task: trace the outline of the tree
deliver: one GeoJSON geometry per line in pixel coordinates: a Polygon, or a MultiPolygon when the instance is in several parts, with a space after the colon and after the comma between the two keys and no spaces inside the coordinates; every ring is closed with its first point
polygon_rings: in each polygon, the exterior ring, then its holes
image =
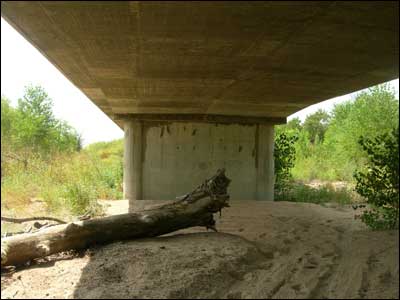
{"type": "Polygon", "coordinates": [[[339,176],[343,179],[351,179],[351,177],[345,178],[346,174],[352,174],[356,168],[359,168],[367,162],[367,156],[361,145],[357,141],[360,136],[371,139],[380,134],[390,132],[392,128],[398,127],[399,121],[399,102],[389,85],[383,84],[371,88],[366,91],[360,92],[354,100],[335,105],[329,127],[325,133],[324,147],[326,147],[330,154],[327,158],[331,166],[338,171],[343,173],[339,176]]]}
{"type": "Polygon", "coordinates": [[[1,178],[8,172],[5,162],[8,158],[8,152],[9,154],[12,147],[12,143],[13,143],[12,139],[14,134],[13,129],[13,124],[16,118],[16,114],[14,108],[10,104],[9,100],[3,96],[1,98],[1,178]]]}
{"type": "Polygon", "coordinates": [[[9,100],[6,97],[2,96],[1,99],[1,142],[2,150],[9,147],[10,145],[13,134],[13,122],[15,122],[16,114],[14,109],[10,104],[9,100]]]}
{"type": "Polygon", "coordinates": [[[297,117],[287,122],[286,127],[289,130],[293,130],[298,132],[302,130],[303,126],[302,127],[301,120],[297,117]]]}
{"type": "Polygon", "coordinates": [[[6,173],[7,176],[19,168],[19,166],[22,162],[25,172],[33,157],[41,157],[45,159],[51,158],[54,153],[79,151],[82,146],[81,144],[82,140],[76,130],[69,125],[64,121],[56,119],[52,111],[53,103],[43,88],[28,86],[25,90],[23,97],[18,100],[18,104],[16,108],[12,107],[9,101],[6,97],[2,96],[1,101],[1,164],[2,180],[6,173]]]}
{"type": "Polygon", "coordinates": [[[21,151],[25,153],[34,153],[46,156],[54,152],[61,151],[74,151],[79,148],[80,139],[75,129],[70,126],[65,122],[57,119],[52,112],[53,104],[52,100],[40,85],[35,87],[30,86],[25,88],[24,96],[18,100],[18,105],[15,111],[17,115],[14,121],[14,150],[21,151]]]}
{"type": "Polygon", "coordinates": [[[16,146],[19,150],[29,151],[43,154],[43,152],[47,153],[50,152],[51,143],[53,142],[53,129],[57,124],[52,112],[52,101],[41,87],[26,87],[23,98],[19,99],[17,109],[19,120],[15,124],[17,133],[16,146]]]}
{"type": "Polygon", "coordinates": [[[368,164],[365,171],[359,171],[355,173],[356,185],[356,191],[362,196],[366,198],[368,203],[371,204],[371,209],[364,212],[360,219],[373,229],[393,229],[398,225],[399,211],[399,129],[398,127],[390,132],[379,135],[374,139],[364,138],[360,138],[359,142],[363,149],[368,154],[368,164]]]}
{"type": "Polygon", "coordinates": [[[329,114],[325,111],[321,109],[318,110],[318,111],[306,117],[303,127],[309,134],[310,142],[314,144],[317,138],[321,143],[323,141],[325,133],[328,127],[330,118],[329,114]]]}
{"type": "Polygon", "coordinates": [[[301,120],[299,118],[295,118],[285,123],[287,124],[279,125],[275,126],[275,131],[276,135],[278,135],[283,132],[290,135],[295,135],[299,134],[302,130],[301,120]]]}

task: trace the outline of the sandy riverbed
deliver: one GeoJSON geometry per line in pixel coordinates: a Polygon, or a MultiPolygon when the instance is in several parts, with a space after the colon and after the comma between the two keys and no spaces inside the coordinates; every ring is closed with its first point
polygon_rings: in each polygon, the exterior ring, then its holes
{"type": "MultiPolygon", "coordinates": [[[[296,298],[399,298],[399,231],[371,232],[360,221],[353,218],[356,212],[350,207],[327,207],[304,203],[243,201],[230,203],[232,207],[224,210],[221,218],[216,217],[219,233],[208,232],[203,228],[193,228],[179,231],[162,237],[117,243],[92,249],[91,254],[71,259],[57,259],[35,265],[10,275],[2,275],[1,298],[296,298]]],[[[126,212],[127,203],[123,201],[106,201],[110,214],[126,212]]],[[[144,201],[139,206],[161,203],[156,201],[144,201]]]]}

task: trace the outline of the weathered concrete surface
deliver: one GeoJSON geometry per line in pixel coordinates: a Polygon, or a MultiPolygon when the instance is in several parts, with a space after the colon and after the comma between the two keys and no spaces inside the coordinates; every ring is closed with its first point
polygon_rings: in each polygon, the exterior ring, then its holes
{"type": "Polygon", "coordinates": [[[274,201],[274,185],[275,181],[274,164],[274,127],[270,125],[263,124],[256,127],[256,145],[257,149],[256,164],[257,168],[256,189],[256,200],[265,200],[274,201]]]}
{"type": "Polygon", "coordinates": [[[265,148],[274,149],[269,143],[273,142],[273,136],[266,134],[265,129],[271,134],[273,130],[271,125],[230,125],[195,123],[167,123],[161,124],[145,123],[143,129],[143,199],[158,200],[169,200],[192,191],[207,178],[213,175],[218,168],[226,167],[227,175],[234,183],[228,188],[231,199],[236,200],[240,199],[249,200],[273,200],[273,180],[268,179],[268,174],[274,176],[273,164],[266,162],[272,160],[272,152],[260,153],[265,148]],[[261,172],[257,172],[259,168],[263,168],[261,172]],[[257,190],[257,186],[263,187],[257,190]],[[260,131],[259,127],[264,127],[260,131]],[[261,132],[261,136],[256,136],[261,132]]]}
{"type": "Polygon", "coordinates": [[[297,1],[271,2],[152,2],[24,1],[1,1],[1,15],[34,45],[101,109],[108,115],[134,113],[173,114],[210,114],[273,117],[285,117],[309,105],[399,77],[399,3],[395,1],[376,1],[354,2],[324,1],[302,2],[297,1]]]}
{"type": "Polygon", "coordinates": [[[128,120],[124,122],[124,129],[125,133],[124,142],[124,166],[123,183],[124,199],[127,199],[131,201],[138,199],[142,199],[142,150],[143,146],[142,127],[142,123],[134,120],[128,120]]]}

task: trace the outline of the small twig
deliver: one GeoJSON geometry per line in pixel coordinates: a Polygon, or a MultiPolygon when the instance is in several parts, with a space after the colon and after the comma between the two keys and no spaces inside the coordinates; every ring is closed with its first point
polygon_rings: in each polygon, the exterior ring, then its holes
{"type": "Polygon", "coordinates": [[[1,216],[1,221],[16,223],[22,223],[31,221],[48,220],[57,222],[61,224],[65,224],[68,223],[64,221],[56,218],[50,217],[37,217],[21,218],[17,218],[5,217],[1,216]]]}
{"type": "Polygon", "coordinates": [[[206,226],[206,228],[207,232],[209,228],[210,229],[214,231],[214,232],[218,232],[218,231],[215,226],[216,225],[212,225],[210,226],[206,226]]]}
{"type": "Polygon", "coordinates": [[[2,266],[1,269],[1,274],[4,275],[10,275],[16,272],[16,267],[14,266],[2,266]]]}

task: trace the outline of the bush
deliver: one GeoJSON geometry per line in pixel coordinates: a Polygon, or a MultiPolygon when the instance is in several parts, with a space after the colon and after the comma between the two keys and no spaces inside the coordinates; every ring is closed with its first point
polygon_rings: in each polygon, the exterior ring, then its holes
{"type": "Polygon", "coordinates": [[[399,129],[397,126],[390,134],[386,133],[379,135],[374,139],[360,137],[359,143],[368,156],[368,165],[364,171],[359,171],[354,174],[356,181],[356,190],[359,194],[367,199],[367,203],[371,205],[371,209],[364,212],[361,216],[361,220],[366,224],[373,229],[391,229],[398,227],[399,213],[399,129]]]}
{"type": "Polygon", "coordinates": [[[290,135],[284,132],[280,132],[275,137],[274,159],[275,173],[275,198],[279,199],[281,197],[288,191],[290,185],[291,175],[291,170],[294,166],[295,154],[296,153],[295,149],[294,144],[297,140],[297,135],[290,135]]]}
{"type": "Polygon", "coordinates": [[[286,193],[282,194],[276,201],[304,202],[309,203],[321,204],[329,202],[333,202],[338,203],[342,205],[351,203],[353,198],[351,192],[345,188],[337,190],[334,189],[333,186],[328,184],[318,188],[314,188],[300,183],[292,183],[286,193]]]}
{"type": "Polygon", "coordinates": [[[88,212],[92,213],[96,211],[96,209],[94,209],[96,200],[96,192],[90,184],[86,184],[82,182],[69,182],[63,186],[63,190],[62,190],[60,195],[62,199],[66,201],[72,213],[76,215],[81,214],[88,213],[88,212]]]}

